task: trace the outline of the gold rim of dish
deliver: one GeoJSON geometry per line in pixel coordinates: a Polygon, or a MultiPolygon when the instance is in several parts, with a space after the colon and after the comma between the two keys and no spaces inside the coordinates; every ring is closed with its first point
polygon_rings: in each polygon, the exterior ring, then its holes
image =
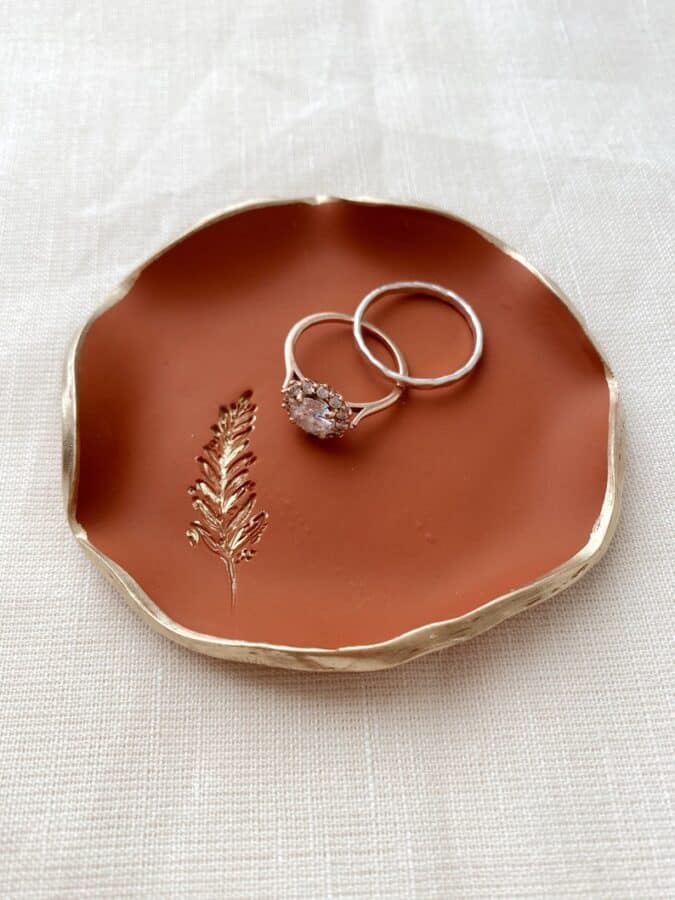
{"type": "Polygon", "coordinates": [[[305,671],[364,671],[391,668],[428,653],[462,642],[483,632],[510,617],[549,598],[569,586],[600,560],[611,542],[619,516],[623,471],[622,448],[623,419],[617,382],[589,332],[581,315],[561,289],[501,240],[468,221],[445,210],[422,204],[357,197],[316,196],[307,198],[263,200],[233,205],[197,223],[135,269],[107,298],[78,332],[67,355],[62,402],[63,432],[63,487],[69,525],[79,543],[101,571],[154,629],[174,641],[194,651],[218,658],[305,671]],[[182,626],[165,614],[126,571],[91,543],[84,528],[76,519],[78,476],[77,402],[77,373],[80,348],[91,324],[104,312],[125,297],[143,270],[166,251],[195,232],[226,217],[268,206],[300,203],[318,205],[331,202],[344,202],[352,204],[395,206],[432,212],[465,224],[525,267],[549,288],[573,314],[603,361],[609,393],[609,410],[607,483],[601,510],[584,547],[564,563],[533,582],[495,598],[472,611],[456,618],[424,625],[379,643],[335,648],[298,647],[234,640],[201,633],[182,626]]]}

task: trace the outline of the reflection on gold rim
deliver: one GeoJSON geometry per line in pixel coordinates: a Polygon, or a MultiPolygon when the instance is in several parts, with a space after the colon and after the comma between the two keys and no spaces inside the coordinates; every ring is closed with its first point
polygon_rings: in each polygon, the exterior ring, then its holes
{"type": "Polygon", "coordinates": [[[566,562],[536,581],[494,599],[475,610],[456,618],[422,626],[383,642],[369,645],[340,647],[335,649],[298,647],[239,641],[203,634],[184,627],[172,620],[158,607],[129,574],[90,542],[84,528],[76,519],[78,476],[77,417],[77,363],[84,336],[95,319],[126,295],[144,268],[168,249],[199,229],[229,216],[267,206],[300,203],[315,205],[339,201],[355,204],[400,206],[434,212],[465,224],[529,270],[553,292],[573,313],[592,342],[583,319],[560,289],[502,241],[465,220],[440,209],[412,203],[385,201],[364,197],[348,198],[318,196],[308,198],[267,200],[235,205],[199,222],[136,269],[107,299],[85,324],[76,337],[67,356],[62,406],[63,422],[63,482],[68,521],[77,540],[103,573],[153,628],[181,645],[213,657],[307,671],[363,671],[390,668],[430,652],[467,640],[519,612],[549,598],[573,583],[601,558],[610,544],[618,520],[623,477],[622,444],[623,423],[617,381],[603,359],[609,392],[608,467],[606,489],[602,507],[585,546],[566,562]]]}

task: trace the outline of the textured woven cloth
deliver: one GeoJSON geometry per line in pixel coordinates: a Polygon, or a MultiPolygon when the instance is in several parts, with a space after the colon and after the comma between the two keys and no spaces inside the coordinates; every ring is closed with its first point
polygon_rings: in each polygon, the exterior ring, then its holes
{"type": "Polygon", "coordinates": [[[672,798],[675,752],[673,717],[673,354],[674,13],[671,0],[465,0],[352,2],[183,0],[20,2],[1,3],[0,106],[1,476],[0,567],[2,638],[0,665],[0,896],[10,898],[366,898],[671,897],[675,895],[672,798]],[[562,285],[582,312],[619,378],[627,415],[627,469],[623,518],[604,562],[568,592],[464,645],[383,674],[315,676],[219,663],[187,652],[149,631],[80,553],[64,521],[60,482],[60,370],[70,336],[133,265],[214,209],[251,198],[318,193],[404,198],[446,207],[499,235],[562,285]]]}

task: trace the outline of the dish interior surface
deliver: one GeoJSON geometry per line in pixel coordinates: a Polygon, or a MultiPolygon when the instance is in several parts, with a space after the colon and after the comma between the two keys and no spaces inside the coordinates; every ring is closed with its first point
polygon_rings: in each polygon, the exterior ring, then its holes
{"type": "MultiPolygon", "coordinates": [[[[424,625],[459,617],[552,571],[584,547],[601,510],[607,484],[610,395],[604,363],[577,319],[552,289],[518,261],[467,224],[438,213],[406,207],[337,201],[318,205],[295,202],[238,212],[191,234],[145,267],[126,296],[95,319],[82,339],[77,360],[78,481],[75,514],[92,544],[129,574],[169,619],[197,632],[236,640],[299,647],[334,648],[379,643],[424,625]],[[421,280],[446,285],[470,301],[483,323],[486,349],[476,371],[453,387],[431,392],[409,391],[397,405],[366,420],[343,439],[317,441],[290,424],[281,404],[284,337],[296,320],[320,310],[352,313],[359,299],[382,282],[421,280]],[[226,564],[201,541],[194,547],[185,535],[197,515],[187,489],[201,477],[196,460],[211,437],[221,405],[230,405],[250,391],[258,412],[249,447],[256,457],[248,476],[255,485],[255,509],[269,516],[252,559],[237,563],[234,602],[226,564]]],[[[471,352],[471,335],[461,316],[436,299],[387,299],[373,307],[371,320],[403,347],[413,374],[434,375],[457,368],[471,352]]],[[[388,393],[390,385],[357,353],[347,326],[312,327],[296,348],[304,375],[331,385],[349,400],[370,400],[388,393]]]]}

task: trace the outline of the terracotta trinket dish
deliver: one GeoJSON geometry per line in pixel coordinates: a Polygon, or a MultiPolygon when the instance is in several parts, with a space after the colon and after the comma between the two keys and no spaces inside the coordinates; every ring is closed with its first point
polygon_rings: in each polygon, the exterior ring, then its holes
{"type": "MultiPolygon", "coordinates": [[[[79,543],[137,611],[159,632],[185,646],[215,657],[304,670],[371,670],[387,668],[464,640],[567,587],[603,556],[616,526],[622,477],[618,385],[582,323],[559,289],[496,238],[443,211],[372,200],[320,198],[247,204],[226,210],[196,227],[134,272],[83,327],[68,357],[64,395],[64,481],[69,521],[79,543]],[[357,301],[377,284],[408,279],[447,284],[471,301],[485,327],[485,354],[469,380],[432,394],[412,393],[341,440],[319,442],[290,426],[281,407],[282,341],[292,323],[318,309],[352,313],[357,301]]],[[[403,347],[415,371],[444,371],[467,356],[469,337],[460,317],[441,303],[424,300],[378,306],[372,321],[403,347]]],[[[348,329],[335,328],[311,336],[300,347],[303,370],[350,396],[374,398],[382,394],[382,380],[356,353],[348,329]]]]}

